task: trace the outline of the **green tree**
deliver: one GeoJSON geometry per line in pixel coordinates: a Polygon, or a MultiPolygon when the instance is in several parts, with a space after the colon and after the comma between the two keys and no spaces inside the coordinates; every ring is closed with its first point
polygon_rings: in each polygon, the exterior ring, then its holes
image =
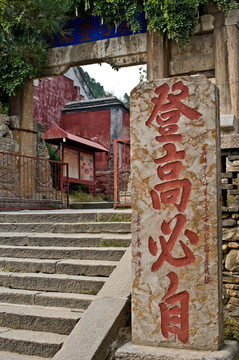
{"type": "Polygon", "coordinates": [[[109,93],[105,91],[103,86],[93,78],[87,73],[89,72],[87,72],[82,69],[84,74],[84,77],[88,85],[91,89],[95,97],[96,98],[100,98],[109,97],[110,95],[109,93]]]}
{"type": "Polygon", "coordinates": [[[63,27],[67,19],[71,8],[70,3],[64,0],[0,0],[0,89],[5,93],[10,95],[15,93],[17,88],[21,87],[26,78],[35,78],[41,76],[45,64],[47,45],[45,38],[52,36],[55,31],[60,31],[63,27]]]}
{"type": "Polygon", "coordinates": [[[130,107],[130,96],[126,93],[125,92],[123,99],[123,101],[125,104],[126,105],[129,107],[130,107]]]}
{"type": "Polygon", "coordinates": [[[0,90],[8,95],[15,94],[17,90],[21,88],[25,79],[41,77],[42,71],[44,67],[47,54],[47,37],[51,37],[54,32],[62,32],[66,21],[75,15],[84,16],[91,14],[100,16],[103,22],[118,25],[124,20],[131,29],[136,33],[140,28],[140,24],[137,17],[144,10],[148,23],[148,29],[155,31],[159,31],[182,45],[189,41],[189,37],[194,31],[198,14],[200,8],[205,7],[211,3],[215,5],[226,14],[233,8],[239,7],[236,0],[114,0],[0,0],[0,90]]]}

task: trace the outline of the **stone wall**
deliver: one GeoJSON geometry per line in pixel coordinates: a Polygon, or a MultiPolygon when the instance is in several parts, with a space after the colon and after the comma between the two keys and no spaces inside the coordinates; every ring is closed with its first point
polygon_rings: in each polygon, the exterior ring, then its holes
{"type": "Polygon", "coordinates": [[[223,290],[224,314],[226,319],[235,320],[239,321],[239,135],[226,135],[222,137],[222,218],[222,238],[223,242],[222,246],[223,250],[223,290]]]}

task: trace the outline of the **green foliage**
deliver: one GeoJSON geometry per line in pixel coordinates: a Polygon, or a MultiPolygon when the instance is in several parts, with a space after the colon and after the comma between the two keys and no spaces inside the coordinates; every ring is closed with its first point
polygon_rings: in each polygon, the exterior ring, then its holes
{"type": "Polygon", "coordinates": [[[130,96],[126,93],[125,92],[123,99],[123,101],[125,104],[126,105],[129,107],[130,107],[130,96]]]}
{"type": "Polygon", "coordinates": [[[60,161],[60,157],[59,148],[57,147],[58,148],[53,148],[49,143],[45,143],[48,150],[49,155],[49,159],[52,160],[56,161],[60,161]]]}
{"type": "Polygon", "coordinates": [[[4,104],[0,102],[0,114],[9,115],[9,104],[4,104]]]}
{"type": "Polygon", "coordinates": [[[225,320],[224,331],[224,333],[225,339],[234,340],[235,340],[239,341],[239,323],[237,321],[233,320],[225,320]]]}
{"type": "MultiPolygon", "coordinates": [[[[141,28],[137,17],[144,9],[148,23],[148,30],[159,31],[182,45],[188,41],[195,28],[199,8],[212,3],[227,14],[231,9],[239,7],[236,0],[112,0],[0,0],[0,91],[8,95],[13,95],[23,87],[25,79],[31,79],[41,77],[47,54],[47,46],[46,39],[52,36],[54,32],[59,32],[64,36],[63,28],[67,19],[76,15],[83,16],[90,14],[99,15],[104,23],[119,25],[123,20],[135,33],[141,28]]],[[[95,97],[103,97],[108,95],[99,86],[95,97]]],[[[92,79],[93,86],[98,84],[92,79]]]]}
{"type": "Polygon", "coordinates": [[[56,31],[60,31],[64,25],[67,18],[67,14],[70,10],[70,6],[68,2],[64,0],[10,0],[0,0],[0,90],[9,95],[15,94],[17,90],[24,84],[24,80],[28,78],[32,79],[41,76],[45,64],[47,44],[43,37],[51,36],[56,31]]]}
{"type": "Polygon", "coordinates": [[[104,198],[99,194],[96,195],[96,198],[93,194],[89,193],[89,190],[87,185],[81,184],[76,184],[72,183],[70,184],[69,193],[70,203],[83,202],[100,202],[104,201],[104,198]]]}
{"type": "Polygon", "coordinates": [[[83,70],[85,79],[88,85],[91,89],[96,99],[97,98],[102,98],[109,97],[110,95],[109,93],[105,91],[103,86],[93,78],[87,73],[89,72],[87,72],[82,69],[83,70]]]}
{"type": "Polygon", "coordinates": [[[147,76],[147,70],[146,70],[142,67],[140,67],[139,70],[140,77],[139,78],[140,83],[141,82],[146,80],[147,76]]]}

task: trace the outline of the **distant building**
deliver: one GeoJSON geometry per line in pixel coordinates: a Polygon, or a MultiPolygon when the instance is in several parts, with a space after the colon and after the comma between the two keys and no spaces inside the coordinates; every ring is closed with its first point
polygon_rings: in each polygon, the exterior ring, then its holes
{"type": "Polygon", "coordinates": [[[113,197],[113,190],[114,184],[113,175],[113,140],[119,138],[130,138],[130,131],[129,108],[121,101],[114,97],[95,99],[91,90],[84,79],[84,74],[81,68],[72,68],[63,76],[35,81],[34,98],[34,121],[45,124],[47,130],[57,125],[68,133],[88,139],[100,144],[111,150],[110,153],[96,153],[96,185],[97,191],[109,197],[113,197]]]}
{"type": "Polygon", "coordinates": [[[115,97],[77,101],[66,104],[65,108],[62,112],[62,128],[69,133],[89,139],[103,145],[111,151],[107,154],[103,153],[96,153],[96,171],[97,191],[108,196],[112,196],[114,183],[113,180],[113,143],[114,139],[126,138],[130,138],[130,127],[129,108],[121,101],[115,97]]]}

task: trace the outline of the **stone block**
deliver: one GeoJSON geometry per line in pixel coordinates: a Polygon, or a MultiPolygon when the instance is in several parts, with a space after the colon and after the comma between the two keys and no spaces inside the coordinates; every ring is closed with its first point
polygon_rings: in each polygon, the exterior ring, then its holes
{"type": "Polygon", "coordinates": [[[169,67],[169,72],[171,76],[181,74],[210,70],[214,69],[214,58],[213,33],[208,33],[198,36],[192,36],[189,43],[185,45],[183,50],[179,48],[175,41],[171,43],[171,57],[169,67]]]}
{"type": "Polygon", "coordinates": [[[239,243],[235,242],[229,242],[228,247],[234,249],[238,249],[239,247],[239,243]]]}
{"type": "Polygon", "coordinates": [[[225,227],[232,227],[236,226],[237,223],[236,220],[232,219],[223,219],[222,222],[222,226],[225,227]]]}
{"type": "Polygon", "coordinates": [[[234,228],[230,229],[231,228],[223,229],[222,232],[222,240],[225,241],[235,241],[239,240],[239,228],[238,227],[234,228]]]}
{"type": "Polygon", "coordinates": [[[230,271],[239,271],[239,251],[237,250],[231,250],[228,255],[227,255],[225,264],[225,268],[230,271]]]}
{"type": "Polygon", "coordinates": [[[236,115],[230,114],[221,114],[220,117],[220,126],[222,134],[228,134],[233,132],[236,133],[238,132],[238,125],[237,120],[235,116],[236,115]]]}
{"type": "Polygon", "coordinates": [[[227,293],[229,296],[238,298],[239,296],[239,290],[233,290],[227,289],[227,293]]]}
{"type": "Polygon", "coordinates": [[[227,253],[228,251],[228,245],[227,244],[223,244],[222,247],[222,249],[223,253],[227,253]]]}
{"type": "Polygon", "coordinates": [[[134,344],[128,343],[126,344],[116,351],[115,360],[238,360],[239,343],[235,341],[227,341],[225,345],[218,351],[197,351],[185,350],[171,349],[157,348],[146,346],[132,345],[134,344]]]}
{"type": "Polygon", "coordinates": [[[239,147],[239,134],[235,134],[233,135],[222,135],[221,138],[221,149],[238,149],[239,147]]]}
{"type": "Polygon", "coordinates": [[[194,76],[158,80],[141,83],[131,93],[131,165],[132,207],[133,211],[132,228],[133,281],[132,302],[132,340],[134,344],[161,347],[218,350],[222,344],[222,309],[220,288],[221,278],[218,270],[221,266],[221,249],[219,185],[217,166],[220,160],[218,107],[218,94],[216,86],[204,77],[194,76]]]}
{"type": "Polygon", "coordinates": [[[223,271],[223,282],[226,283],[235,284],[239,284],[239,275],[234,274],[230,272],[223,271]]]}
{"type": "Polygon", "coordinates": [[[238,305],[228,304],[226,307],[226,308],[229,313],[231,317],[238,317],[239,315],[239,307],[238,305]]]}

